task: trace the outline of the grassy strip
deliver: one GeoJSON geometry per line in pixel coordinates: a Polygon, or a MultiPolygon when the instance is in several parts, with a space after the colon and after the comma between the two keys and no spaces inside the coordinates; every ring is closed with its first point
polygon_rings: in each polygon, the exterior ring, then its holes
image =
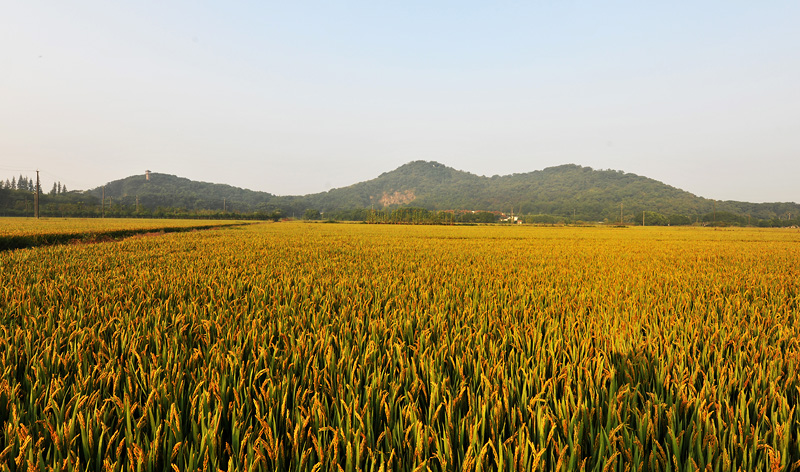
{"type": "Polygon", "coordinates": [[[232,223],[217,225],[204,225],[180,227],[154,227],[86,232],[55,233],[43,234],[13,235],[0,235],[0,251],[80,242],[81,243],[91,243],[112,240],[118,240],[137,235],[149,233],[172,233],[247,225],[253,223],[232,223]]]}

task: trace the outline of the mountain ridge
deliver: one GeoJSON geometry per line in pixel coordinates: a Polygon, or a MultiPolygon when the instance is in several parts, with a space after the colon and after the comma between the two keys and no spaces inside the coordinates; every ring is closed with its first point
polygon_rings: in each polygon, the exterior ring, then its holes
{"type": "MultiPolygon", "coordinates": [[[[161,206],[186,208],[190,210],[263,211],[279,211],[287,215],[298,215],[311,208],[328,215],[360,209],[391,209],[411,206],[433,211],[496,211],[569,217],[591,221],[613,220],[619,217],[621,203],[623,215],[633,216],[644,211],[668,215],[675,214],[696,218],[715,211],[762,219],[778,218],[793,213],[800,216],[800,205],[793,202],[756,203],[733,201],[717,201],[699,196],[651,178],[616,170],[597,170],[575,164],[563,164],[529,172],[487,177],[456,169],[434,161],[417,160],[409,162],[368,180],[318,193],[294,196],[282,196],[220,184],[195,181],[167,174],[150,173],[150,181],[143,175],[131,176],[107,183],[105,187],[105,197],[124,205],[131,205],[138,194],[139,205],[149,208],[161,206]]],[[[102,186],[87,192],[97,197],[101,196],[102,186]]]]}

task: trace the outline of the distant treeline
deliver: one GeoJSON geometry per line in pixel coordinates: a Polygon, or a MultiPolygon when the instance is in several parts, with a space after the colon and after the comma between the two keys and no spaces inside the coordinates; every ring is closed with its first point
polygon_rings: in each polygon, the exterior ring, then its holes
{"type": "Polygon", "coordinates": [[[436,225],[459,224],[617,224],[655,226],[686,226],[690,225],[711,226],[744,226],[779,227],[800,226],[800,218],[788,219],[756,219],[727,212],[714,212],[694,217],[682,215],[665,215],[655,212],[641,212],[623,220],[588,221],[561,216],[542,214],[529,214],[512,216],[499,212],[477,211],[433,211],[416,207],[404,207],[391,210],[380,210],[364,209],[324,213],[311,209],[307,210],[302,217],[307,220],[356,221],[381,224],[429,224],[436,225]]]}
{"type": "MultiPolygon", "coordinates": [[[[162,206],[151,209],[141,205],[121,203],[112,197],[107,198],[105,202],[87,192],[68,192],[39,194],[39,212],[41,217],[68,217],[91,218],[100,217],[123,218],[175,218],[269,220],[277,221],[285,217],[279,210],[267,211],[227,211],[219,209],[191,209],[162,206]]],[[[0,216],[34,217],[34,190],[18,190],[1,186],[0,191],[0,216]]]]}

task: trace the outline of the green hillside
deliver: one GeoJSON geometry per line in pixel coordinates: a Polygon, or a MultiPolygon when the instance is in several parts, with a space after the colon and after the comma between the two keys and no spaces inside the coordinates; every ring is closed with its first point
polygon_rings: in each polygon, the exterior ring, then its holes
{"type": "Polygon", "coordinates": [[[228,185],[195,181],[173,175],[150,172],[149,179],[144,175],[136,175],[108,183],[104,186],[93,189],[89,193],[97,198],[101,198],[105,190],[106,203],[110,206],[117,204],[125,206],[135,206],[138,198],[139,207],[148,209],[165,208],[180,208],[190,210],[201,210],[250,212],[262,209],[273,196],[268,193],[249,190],[228,185]]]}
{"type": "MultiPolygon", "coordinates": [[[[454,169],[437,162],[414,161],[367,181],[321,193],[299,196],[280,196],[219,184],[200,182],[165,174],[151,173],[148,181],[144,175],[133,176],[105,184],[106,200],[128,206],[136,205],[136,195],[142,208],[180,208],[193,211],[273,212],[278,211],[284,215],[301,217],[308,208],[332,215],[363,209],[394,209],[402,207],[418,207],[433,211],[452,210],[496,211],[507,213],[549,215],[587,221],[618,221],[621,204],[624,221],[639,221],[643,211],[664,216],[679,215],[685,218],[673,221],[686,223],[713,219],[715,210],[717,219],[733,218],[734,222],[746,222],[747,218],[768,220],[800,215],[800,205],[793,203],[755,203],[724,201],[714,202],[649,178],[614,170],[598,170],[573,164],[562,165],[531,172],[501,176],[485,177],[454,169]]],[[[101,197],[102,187],[89,192],[96,197],[101,197]]]]}
{"type": "MultiPolygon", "coordinates": [[[[150,216],[190,215],[216,217],[221,215],[284,216],[302,217],[309,214],[342,219],[364,219],[367,212],[417,208],[429,211],[485,211],[545,216],[541,221],[619,221],[621,211],[624,222],[640,222],[643,214],[651,224],[725,223],[734,224],[762,223],[786,225],[800,217],[800,206],[796,203],[756,203],[710,200],[646,177],[614,170],[600,170],[569,164],[526,173],[486,177],[454,169],[436,162],[414,161],[370,180],[320,193],[301,196],[281,196],[219,184],[195,181],[167,174],[151,173],[149,179],[142,174],[114,181],[89,191],[44,197],[46,214],[67,214],[121,216],[150,216]]],[[[0,188],[0,211],[8,215],[23,215],[32,211],[30,190],[0,188]]]]}
{"type": "MultiPolygon", "coordinates": [[[[700,197],[649,178],[613,170],[600,170],[569,164],[532,172],[502,176],[484,177],[453,169],[436,162],[416,161],[404,165],[375,179],[323,193],[306,196],[303,203],[326,212],[355,208],[394,208],[402,206],[411,206],[434,210],[484,210],[520,214],[541,214],[568,217],[589,221],[615,220],[619,218],[620,203],[626,220],[634,219],[644,211],[670,215],[684,215],[694,221],[714,212],[715,204],[713,200],[700,197]]],[[[771,219],[800,211],[800,205],[793,203],[769,203],[761,204],[725,201],[716,203],[717,215],[728,212],[745,217],[749,214],[752,218],[771,219]]]]}

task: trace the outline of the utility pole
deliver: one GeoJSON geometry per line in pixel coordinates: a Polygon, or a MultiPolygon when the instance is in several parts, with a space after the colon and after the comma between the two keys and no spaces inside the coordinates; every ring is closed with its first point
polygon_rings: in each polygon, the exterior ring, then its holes
{"type": "Polygon", "coordinates": [[[36,174],[37,176],[35,189],[34,202],[34,208],[35,218],[39,219],[39,195],[40,189],[39,170],[36,170],[36,174]]]}
{"type": "Polygon", "coordinates": [[[624,223],[623,222],[623,202],[621,202],[620,205],[620,224],[624,223]]]}
{"type": "Polygon", "coordinates": [[[713,206],[714,212],[714,226],[716,226],[716,200],[714,200],[714,208],[713,206]]]}
{"type": "Polygon", "coordinates": [[[136,211],[138,214],[139,210],[139,198],[137,194],[136,196],[136,211]]]}
{"type": "Polygon", "coordinates": [[[105,186],[103,186],[102,191],[102,204],[101,202],[102,216],[104,219],[105,215],[105,186]]]}
{"type": "MultiPolygon", "coordinates": [[[[645,214],[646,212],[644,207],[642,210],[642,226],[645,227],[645,214]]],[[[644,205],[646,205],[646,201],[645,203],[646,197],[646,193],[644,192],[642,192],[642,200],[644,205]]]]}
{"type": "Polygon", "coordinates": [[[226,212],[226,197],[223,197],[223,212],[226,212]]]}

